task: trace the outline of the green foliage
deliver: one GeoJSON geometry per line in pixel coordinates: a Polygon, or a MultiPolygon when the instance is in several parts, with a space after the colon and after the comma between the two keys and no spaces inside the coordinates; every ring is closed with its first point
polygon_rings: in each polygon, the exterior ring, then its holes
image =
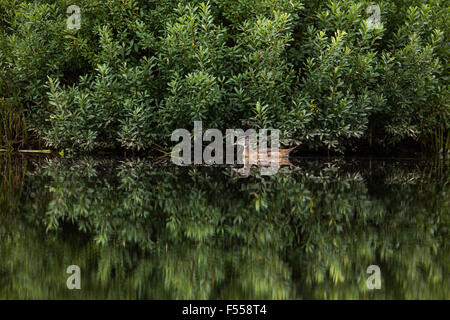
{"type": "Polygon", "coordinates": [[[303,144],[305,148],[341,152],[365,143],[393,148],[408,139],[417,141],[432,152],[444,152],[448,143],[449,104],[448,67],[450,8],[441,0],[379,1],[381,25],[376,27],[370,22],[375,13],[366,11],[373,1],[332,0],[303,2],[287,0],[192,1],[134,0],[113,1],[81,0],[76,3],[81,9],[81,30],[71,30],[66,27],[68,1],[20,1],[0,0],[0,97],[13,99],[23,110],[28,128],[54,148],[66,148],[85,152],[99,149],[120,148],[131,150],[148,150],[153,143],[168,146],[170,133],[177,128],[191,129],[194,120],[204,120],[204,127],[228,128],[251,127],[280,128],[285,142],[303,144]]]}
{"type": "Polygon", "coordinates": [[[0,250],[2,254],[0,288],[0,298],[46,298],[199,299],[444,299],[449,296],[448,262],[449,188],[449,163],[397,162],[380,161],[348,163],[334,159],[329,162],[305,160],[294,170],[282,169],[278,175],[261,177],[257,174],[244,181],[229,173],[228,169],[158,166],[144,159],[113,160],[89,158],[36,160],[36,167],[10,158],[0,159],[0,206],[4,214],[0,215],[0,250]],[[78,264],[83,271],[82,290],[67,290],[64,276],[67,265],[78,264]],[[379,264],[382,271],[382,290],[367,291],[367,265],[379,264]]]}
{"type": "Polygon", "coordinates": [[[199,7],[189,5],[185,7],[179,6],[176,11],[177,19],[172,23],[167,24],[165,35],[161,42],[162,48],[159,57],[159,66],[163,67],[163,79],[167,79],[168,93],[163,102],[158,114],[162,122],[165,133],[169,135],[172,131],[178,128],[188,128],[192,126],[194,120],[202,120],[210,124],[223,126],[223,115],[226,111],[222,98],[224,77],[226,70],[223,69],[223,64],[227,54],[225,45],[226,39],[226,29],[214,24],[212,13],[209,6],[202,3],[199,7]]]}
{"type": "Polygon", "coordinates": [[[25,144],[28,138],[26,125],[24,120],[22,111],[19,104],[16,99],[11,98],[7,99],[3,98],[0,98],[0,149],[11,151],[18,148],[22,148],[25,144]]]}

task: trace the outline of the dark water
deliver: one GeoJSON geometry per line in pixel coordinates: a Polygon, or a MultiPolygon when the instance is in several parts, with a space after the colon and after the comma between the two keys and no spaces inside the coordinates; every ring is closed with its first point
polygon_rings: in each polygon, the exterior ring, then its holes
{"type": "Polygon", "coordinates": [[[440,161],[292,159],[297,168],[284,168],[275,176],[260,176],[257,170],[248,179],[240,179],[228,168],[184,167],[156,164],[144,159],[68,159],[23,158],[0,156],[0,299],[320,299],[449,299],[449,165],[440,161]],[[68,265],[78,265],[81,270],[81,290],[69,290],[66,285],[68,265]],[[381,272],[381,290],[368,290],[366,283],[369,265],[379,265],[381,272]]]}

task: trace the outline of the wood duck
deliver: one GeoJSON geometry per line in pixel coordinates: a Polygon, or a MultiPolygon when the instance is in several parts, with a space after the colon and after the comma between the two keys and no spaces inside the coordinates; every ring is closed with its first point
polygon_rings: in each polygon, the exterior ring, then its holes
{"type": "Polygon", "coordinates": [[[289,159],[289,153],[297,147],[286,149],[279,149],[277,150],[270,148],[259,150],[254,146],[250,146],[250,139],[247,135],[244,139],[238,139],[236,145],[245,147],[244,148],[243,152],[238,155],[244,158],[240,163],[244,163],[244,167],[237,169],[232,169],[235,171],[242,177],[248,177],[250,174],[250,169],[252,164],[256,164],[258,166],[273,166],[274,161],[278,161],[278,166],[288,165],[291,167],[293,166],[289,159]]]}

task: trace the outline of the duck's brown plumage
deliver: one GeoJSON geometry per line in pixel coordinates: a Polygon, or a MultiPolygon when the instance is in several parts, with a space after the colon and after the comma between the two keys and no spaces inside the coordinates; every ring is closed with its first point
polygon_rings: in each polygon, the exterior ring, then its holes
{"type": "Polygon", "coordinates": [[[241,177],[248,177],[250,174],[250,168],[253,163],[259,166],[271,166],[275,160],[276,156],[278,158],[278,164],[279,166],[288,165],[292,167],[292,163],[288,159],[290,152],[297,147],[286,149],[278,149],[278,151],[275,151],[271,148],[260,150],[255,149],[257,148],[251,148],[249,144],[249,140],[245,138],[244,160],[243,158],[244,167],[239,169],[235,170],[241,177]],[[278,157],[277,156],[278,152],[278,157]]]}

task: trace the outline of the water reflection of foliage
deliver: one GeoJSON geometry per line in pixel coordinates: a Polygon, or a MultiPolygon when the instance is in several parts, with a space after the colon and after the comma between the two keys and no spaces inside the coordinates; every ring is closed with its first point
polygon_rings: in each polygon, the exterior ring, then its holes
{"type": "Polygon", "coordinates": [[[11,154],[0,154],[0,211],[5,213],[7,212],[14,211],[14,208],[17,208],[19,203],[22,189],[23,176],[25,171],[26,161],[21,161],[12,157],[11,154]]]}
{"type": "MultiPolygon", "coordinates": [[[[97,270],[86,283],[92,286],[89,295],[162,298],[306,298],[448,298],[447,264],[448,260],[448,180],[438,184],[430,182],[429,177],[410,180],[421,171],[414,167],[377,164],[375,173],[346,168],[340,163],[305,166],[293,171],[282,170],[278,176],[268,177],[255,176],[245,181],[228,174],[228,169],[206,168],[155,167],[147,161],[135,160],[120,163],[110,160],[86,159],[82,161],[50,161],[27,177],[23,199],[28,224],[46,226],[48,236],[60,239],[73,227],[93,238],[76,250],[71,243],[63,240],[64,251],[86,263],[85,270],[97,270]],[[382,268],[385,291],[368,293],[365,286],[366,269],[369,264],[379,264],[382,268]],[[40,193],[36,199],[27,198],[33,192],[40,193]],[[409,183],[394,183],[407,177],[409,183]]],[[[44,248],[36,248],[42,240],[34,240],[20,250],[43,253],[44,248]]],[[[64,282],[54,286],[63,289],[64,282]]],[[[34,274],[45,271],[39,268],[34,274]]],[[[58,254],[50,258],[58,260],[58,254]]]]}

